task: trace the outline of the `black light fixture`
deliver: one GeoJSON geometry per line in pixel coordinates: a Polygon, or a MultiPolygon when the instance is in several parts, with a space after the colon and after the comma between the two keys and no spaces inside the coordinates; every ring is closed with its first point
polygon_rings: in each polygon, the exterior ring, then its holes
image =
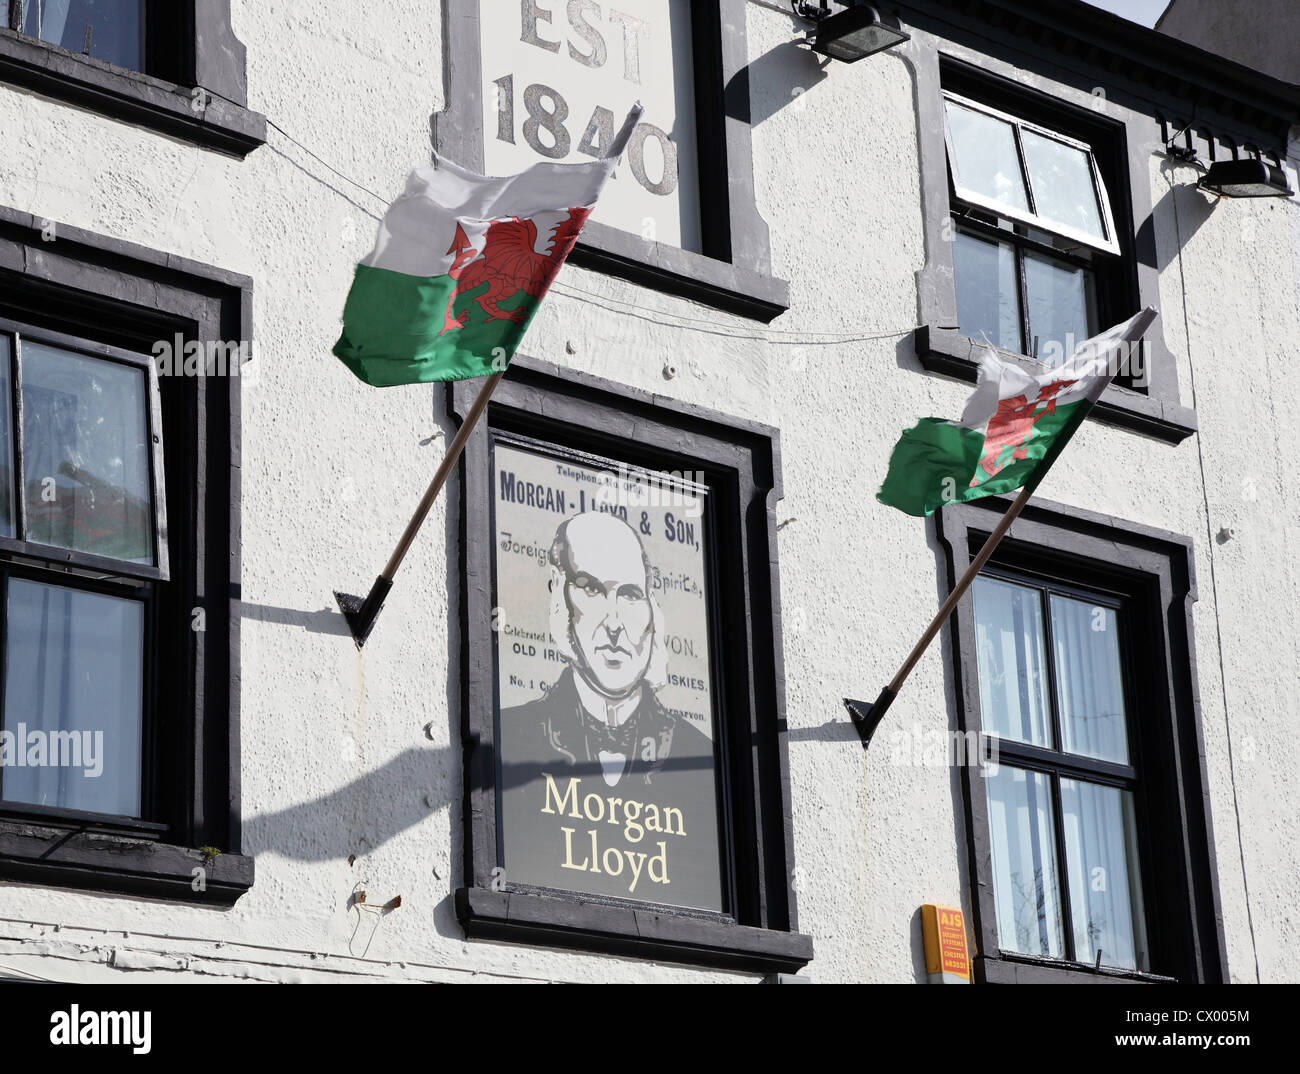
{"type": "Polygon", "coordinates": [[[816,21],[816,27],[808,33],[807,40],[815,52],[846,63],[852,63],[911,39],[910,35],[900,29],[884,25],[874,7],[867,5],[851,7],[832,15],[827,5],[795,2],[792,6],[798,16],[816,21]]]}
{"type": "Polygon", "coordinates": [[[1290,187],[1286,173],[1280,168],[1254,157],[1219,161],[1211,164],[1199,183],[1200,187],[1220,196],[1235,198],[1290,197],[1295,193],[1290,187]]]}

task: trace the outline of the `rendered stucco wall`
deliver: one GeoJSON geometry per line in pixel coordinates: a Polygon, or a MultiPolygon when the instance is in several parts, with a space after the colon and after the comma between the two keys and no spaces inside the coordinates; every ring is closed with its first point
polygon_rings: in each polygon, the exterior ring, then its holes
{"type": "MultiPolygon", "coordinates": [[[[449,894],[461,881],[457,536],[442,499],[415,545],[364,655],[357,652],[333,604],[333,588],[365,589],[385,559],[449,438],[441,389],[364,387],[329,354],[354,262],[370,248],[376,216],[429,149],[429,115],[443,107],[440,6],[400,0],[379,19],[358,19],[355,3],[234,3],[235,32],[248,48],[249,104],[322,158],[318,161],[273,128],[268,144],[241,163],[0,85],[0,204],[247,274],[254,279],[255,370],[244,386],[242,734],[243,852],[257,856],[257,884],[230,912],[0,883],[0,965],[62,980],[106,980],[145,970],[160,979],[756,980],[753,976],[462,939],[449,894]],[[358,886],[373,904],[401,894],[402,908],[380,919],[348,905],[358,886]]],[[[778,511],[799,920],[818,952],[805,973],[815,980],[924,981],[918,907],[928,901],[970,906],[958,772],[919,760],[898,736],[943,735],[955,724],[947,643],[925,655],[865,760],[840,698],[874,696],[935,610],[943,567],[933,526],[881,507],[873,498],[896,435],[919,414],[956,415],[970,388],[920,371],[909,334],[917,321],[915,273],[925,262],[912,71],[896,53],[824,71],[793,44],[789,18],[749,5],[757,205],[770,227],[774,273],[791,282],[792,310],[768,327],[568,266],[528,334],[527,354],[781,428],[786,499],[778,511]]],[[[1182,402],[1196,405],[1202,432],[1176,447],[1090,422],[1054,470],[1041,495],[1192,536],[1199,587],[1195,637],[1221,896],[1233,980],[1293,980],[1300,787],[1287,740],[1300,721],[1295,609],[1300,593],[1300,436],[1279,392],[1300,327],[1300,204],[1269,201],[1213,204],[1190,188],[1196,173],[1151,160],[1165,337],[1178,362],[1182,402]]]]}

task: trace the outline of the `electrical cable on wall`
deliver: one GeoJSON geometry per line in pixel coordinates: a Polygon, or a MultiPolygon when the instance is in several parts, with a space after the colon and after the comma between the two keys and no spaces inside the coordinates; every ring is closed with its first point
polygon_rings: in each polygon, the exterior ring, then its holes
{"type": "MultiPolygon", "coordinates": [[[[917,326],[868,333],[830,332],[811,330],[756,328],[748,331],[734,329],[723,321],[667,313],[661,310],[589,291],[571,284],[555,284],[552,289],[557,294],[616,313],[652,322],[662,326],[729,338],[789,346],[831,346],[898,337],[915,331],[917,326]]],[[[389,201],[333,166],[273,121],[268,120],[268,125],[339,178],[386,205],[389,201]]],[[[318,175],[312,175],[315,179],[377,221],[383,218],[353,202],[318,175]]],[[[296,166],[311,175],[300,163],[293,161],[296,166]]]]}
{"type": "MultiPolygon", "coordinates": [[[[1229,771],[1248,928],[1251,937],[1257,984],[1262,981],[1249,892],[1240,809],[1236,784],[1234,755],[1228,710],[1227,680],[1214,549],[1214,539],[1202,434],[1198,431],[1195,436],[1206,522],[1207,552],[1210,568],[1211,589],[1215,603],[1215,627],[1220,677],[1221,694],[1224,707],[1225,731],[1229,771]]],[[[1170,181],[1176,244],[1187,351],[1192,409],[1197,410],[1197,392],[1195,378],[1195,364],[1192,358],[1191,325],[1187,302],[1187,284],[1183,258],[1183,245],[1176,193],[1178,187],[1170,181]]]]}

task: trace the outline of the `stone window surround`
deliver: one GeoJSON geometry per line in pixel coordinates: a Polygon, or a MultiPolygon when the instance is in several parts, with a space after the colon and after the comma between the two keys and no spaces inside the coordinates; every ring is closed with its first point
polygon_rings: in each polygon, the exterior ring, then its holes
{"type": "MultiPolygon", "coordinates": [[[[958,331],[952,245],[944,236],[951,217],[949,176],[944,132],[941,61],[955,60],[1019,88],[1020,92],[1042,94],[1097,116],[1091,96],[908,26],[913,38],[904,54],[915,74],[926,265],[917,273],[919,324],[913,342],[923,369],[970,382],[977,380],[978,350],[985,344],[958,331]]],[[[1144,341],[1148,359],[1146,392],[1113,384],[1090,416],[1097,420],[1178,444],[1197,429],[1195,411],[1180,404],[1176,360],[1165,344],[1161,321],[1157,320],[1144,341]]],[[[1104,115],[1123,127],[1128,156],[1129,191],[1109,191],[1112,201],[1127,194],[1131,199],[1127,214],[1115,205],[1116,220],[1129,216],[1135,233],[1126,237],[1135,253],[1138,307],[1161,306],[1153,236],[1147,223],[1152,213],[1149,170],[1152,154],[1164,147],[1159,141],[1160,126],[1154,118],[1107,101],[1104,115]]],[[[1024,356],[998,348],[1001,356],[1030,365],[1024,356]]]]}
{"type": "MultiPolygon", "coordinates": [[[[1146,677],[1143,738],[1146,745],[1142,775],[1143,786],[1177,788],[1178,793],[1146,796],[1166,812],[1150,819],[1157,830],[1170,834],[1153,851],[1155,877],[1144,874],[1148,917],[1156,907],[1166,939],[1159,949],[1166,962],[1177,953],[1184,965],[1156,967],[1170,976],[1132,972],[1006,952],[999,950],[984,781],[972,767],[963,766],[955,779],[962,795],[967,853],[966,880],[970,893],[976,948],[973,960],[977,981],[995,983],[1217,982],[1229,980],[1204,748],[1192,611],[1197,599],[1194,546],[1186,536],[1035,498],[1015,522],[990,563],[1126,595],[1145,622],[1152,624],[1143,663],[1153,669],[1146,677]]],[[[972,503],[948,505],[936,514],[936,531],[946,562],[945,593],[956,583],[1012,498],[989,497],[972,503]]],[[[981,697],[976,663],[973,591],[968,590],[956,607],[949,629],[958,731],[981,731],[981,697]]]]}
{"type": "Polygon", "coordinates": [[[267,140],[266,118],[247,108],[245,46],[234,36],[230,16],[230,0],[169,0],[193,4],[193,81],[177,84],[120,67],[5,29],[0,29],[0,83],[7,83],[135,125],[242,159],[267,140]]]}
{"type": "MultiPolygon", "coordinates": [[[[189,641],[190,658],[161,669],[171,697],[185,697],[187,729],[170,740],[160,763],[176,774],[157,807],[160,819],[138,821],[9,804],[0,809],[0,880],[228,907],[253,885],[254,862],[240,852],[239,631],[240,531],[240,376],[192,377],[165,427],[196,430],[190,438],[164,435],[170,489],[185,487],[190,503],[168,501],[171,603],[189,641]],[[205,630],[191,631],[191,607],[204,609],[205,630]],[[204,869],[204,889],[194,891],[196,868],[204,869]],[[184,526],[189,534],[183,551],[176,543],[184,526]]],[[[0,311],[6,318],[147,354],[154,339],[252,340],[252,282],[246,277],[58,223],[55,242],[42,241],[45,220],[0,206],[0,311]]]]}

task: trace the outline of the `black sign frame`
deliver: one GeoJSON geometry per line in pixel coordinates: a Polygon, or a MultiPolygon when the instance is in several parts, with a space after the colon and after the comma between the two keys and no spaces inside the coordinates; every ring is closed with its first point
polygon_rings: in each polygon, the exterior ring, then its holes
{"type": "MultiPolygon", "coordinates": [[[[460,595],[462,730],[465,747],[463,884],[455,893],[457,915],[468,936],[567,947],[694,964],[768,972],[795,972],[812,959],[812,938],[797,932],[793,836],[787,750],[775,506],[781,497],[779,432],[772,429],[517,355],[465,450],[460,470],[460,595]],[[714,585],[720,677],[719,747],[724,786],[722,816],[734,894],[728,913],[706,913],[588,894],[547,891],[512,885],[500,865],[497,835],[495,722],[498,674],[494,660],[491,436],[506,433],[655,470],[702,472],[714,503],[714,585]]],[[[450,386],[450,411],[462,422],[480,384],[463,380],[450,386]]]]}

